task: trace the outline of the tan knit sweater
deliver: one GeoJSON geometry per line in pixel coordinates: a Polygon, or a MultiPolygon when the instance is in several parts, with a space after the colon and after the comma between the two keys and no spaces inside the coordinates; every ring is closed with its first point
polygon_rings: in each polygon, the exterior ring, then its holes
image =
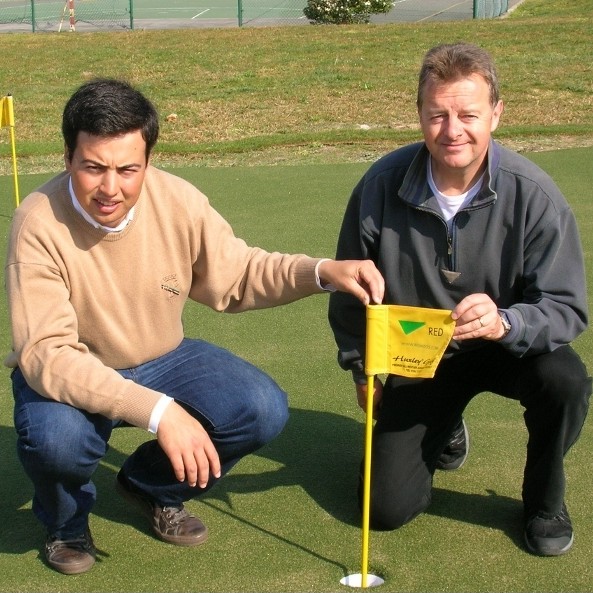
{"type": "Polygon", "coordinates": [[[68,174],[62,173],[28,196],[16,211],[10,234],[5,275],[14,350],[4,362],[9,368],[19,365],[29,385],[42,395],[114,419],[120,419],[147,429],[152,410],[160,394],[121,377],[114,369],[131,368],[176,349],[183,337],[182,312],[187,297],[219,311],[235,312],[284,304],[320,291],[315,281],[314,269],[318,260],[307,256],[272,253],[250,246],[235,236],[230,226],[210,205],[206,197],[185,180],[149,166],[132,222],[122,232],[108,233],[89,224],[73,208],[68,190],[68,174]]]}

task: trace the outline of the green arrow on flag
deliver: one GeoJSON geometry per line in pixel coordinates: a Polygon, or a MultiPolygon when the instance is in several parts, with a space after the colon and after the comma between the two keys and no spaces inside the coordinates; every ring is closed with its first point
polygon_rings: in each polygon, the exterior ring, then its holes
{"type": "Polygon", "coordinates": [[[399,320],[399,323],[405,335],[408,335],[426,325],[426,323],[422,321],[413,321],[399,320]]]}

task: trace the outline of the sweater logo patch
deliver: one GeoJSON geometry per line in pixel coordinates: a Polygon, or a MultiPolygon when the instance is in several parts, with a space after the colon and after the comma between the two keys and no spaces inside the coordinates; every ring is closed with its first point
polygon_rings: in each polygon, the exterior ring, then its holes
{"type": "Polygon", "coordinates": [[[169,299],[171,299],[180,294],[180,286],[176,274],[171,274],[164,277],[161,284],[161,289],[165,291],[169,299]]]}

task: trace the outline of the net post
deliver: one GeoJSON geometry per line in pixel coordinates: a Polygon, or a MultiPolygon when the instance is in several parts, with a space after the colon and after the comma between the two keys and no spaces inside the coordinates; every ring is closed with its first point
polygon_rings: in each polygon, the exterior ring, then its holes
{"type": "Polygon", "coordinates": [[[69,18],[69,27],[70,32],[74,32],[75,30],[75,26],[74,5],[74,0],[68,0],[69,18]]]}

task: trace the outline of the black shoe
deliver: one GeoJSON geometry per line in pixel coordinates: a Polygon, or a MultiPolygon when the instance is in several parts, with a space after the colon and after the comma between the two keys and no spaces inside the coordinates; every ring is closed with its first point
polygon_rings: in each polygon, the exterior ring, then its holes
{"type": "Polygon", "coordinates": [[[78,537],[67,539],[60,539],[54,536],[48,536],[45,545],[45,553],[46,559],[49,565],[56,570],[64,574],[78,574],[86,572],[91,569],[95,562],[96,554],[96,550],[90,532],[88,529],[78,537]]]}
{"type": "Polygon", "coordinates": [[[574,538],[571,522],[566,506],[563,504],[562,509],[559,514],[552,517],[546,516],[546,513],[538,513],[530,515],[526,520],[524,534],[526,544],[529,551],[534,554],[541,556],[556,556],[564,554],[571,548],[574,538]]]}
{"type": "Polygon", "coordinates": [[[124,498],[130,502],[150,520],[152,529],[159,538],[171,544],[182,546],[195,546],[205,542],[207,538],[207,528],[198,518],[188,513],[182,504],[178,506],[167,506],[161,507],[155,504],[144,495],[133,489],[121,471],[117,474],[116,485],[116,490],[124,498]]]}
{"type": "Polygon", "coordinates": [[[437,462],[437,469],[444,470],[454,470],[460,468],[466,460],[469,452],[469,434],[465,422],[462,418],[452,432],[445,448],[441,454],[437,462]]]}

